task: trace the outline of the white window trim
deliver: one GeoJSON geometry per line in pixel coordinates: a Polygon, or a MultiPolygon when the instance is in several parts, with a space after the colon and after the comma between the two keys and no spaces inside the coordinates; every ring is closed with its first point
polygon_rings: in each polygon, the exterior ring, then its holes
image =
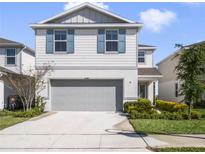
{"type": "Polygon", "coordinates": [[[138,51],[138,58],[137,56],[138,63],[143,64],[147,63],[146,62],[146,58],[145,57],[146,51],[138,51]],[[139,62],[139,58],[144,58],[144,62],[139,62]],[[143,52],[144,54],[144,56],[139,56],[139,52],[143,52]]]}
{"type": "MultiPolygon", "coordinates": [[[[118,53],[119,48],[117,51],[107,51],[106,48],[106,43],[109,42],[118,42],[119,44],[119,29],[105,29],[105,38],[104,39],[105,43],[104,48],[105,46],[105,53],[108,54],[118,54],[119,52],[118,53]],[[110,30],[114,30],[117,31],[117,40],[107,40],[106,37],[106,32],[110,30]]],[[[117,48],[118,48],[118,47],[117,46],[117,48]]]]}
{"type": "Polygon", "coordinates": [[[54,49],[54,53],[57,54],[67,53],[67,38],[68,40],[67,36],[68,30],[66,29],[54,29],[54,41],[53,45],[54,49]],[[55,40],[55,32],[58,31],[66,31],[66,40],[55,40]],[[66,42],[66,51],[56,51],[55,48],[55,43],[57,42],[66,42]]]}
{"type": "Polygon", "coordinates": [[[16,48],[7,48],[5,49],[6,51],[6,55],[5,53],[6,59],[6,65],[9,66],[16,66],[16,48]],[[7,56],[7,50],[9,50],[10,49],[14,49],[15,53],[15,55],[13,56],[7,56]],[[8,64],[7,59],[9,57],[14,57],[15,59],[15,63],[13,64],[8,64]]]}

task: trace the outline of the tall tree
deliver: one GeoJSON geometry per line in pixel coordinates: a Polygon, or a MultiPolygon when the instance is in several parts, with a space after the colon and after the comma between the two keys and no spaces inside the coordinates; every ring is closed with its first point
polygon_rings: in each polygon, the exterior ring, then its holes
{"type": "Polygon", "coordinates": [[[201,78],[205,73],[205,43],[202,43],[193,45],[189,46],[185,46],[179,45],[176,46],[180,47],[180,52],[175,56],[179,58],[179,62],[175,69],[176,69],[176,71],[177,79],[181,82],[180,87],[179,94],[184,96],[184,100],[189,106],[189,118],[191,118],[191,111],[193,103],[195,103],[201,99],[202,94],[205,90],[205,86],[202,82],[202,78],[201,78]]]}

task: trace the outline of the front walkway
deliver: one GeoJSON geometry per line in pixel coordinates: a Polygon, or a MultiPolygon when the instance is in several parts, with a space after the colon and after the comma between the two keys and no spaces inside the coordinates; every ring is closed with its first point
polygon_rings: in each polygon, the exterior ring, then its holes
{"type": "MultiPolygon", "coordinates": [[[[119,113],[107,112],[57,112],[55,113],[49,113],[46,115],[42,115],[41,117],[35,118],[0,131],[0,151],[148,151],[146,148],[147,144],[143,137],[135,133],[127,120],[127,118],[119,113]]],[[[165,143],[149,137],[149,140],[154,143],[160,145],[164,145],[165,143]]]]}

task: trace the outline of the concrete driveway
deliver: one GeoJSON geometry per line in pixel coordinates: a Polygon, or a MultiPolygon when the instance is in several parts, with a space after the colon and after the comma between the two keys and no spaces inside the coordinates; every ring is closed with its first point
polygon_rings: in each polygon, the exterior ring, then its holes
{"type": "MultiPolygon", "coordinates": [[[[0,131],[0,151],[148,151],[146,148],[147,144],[146,140],[142,137],[134,132],[133,132],[132,128],[127,120],[126,116],[119,113],[107,112],[51,112],[41,116],[22,123],[16,125],[0,131]]],[[[153,139],[155,141],[151,141],[156,143],[157,141],[153,139]]]]}

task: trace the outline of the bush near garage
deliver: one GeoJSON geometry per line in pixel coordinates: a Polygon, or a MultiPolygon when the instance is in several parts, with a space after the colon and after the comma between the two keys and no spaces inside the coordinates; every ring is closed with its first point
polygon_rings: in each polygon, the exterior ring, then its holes
{"type": "Polygon", "coordinates": [[[187,111],[188,107],[188,105],[184,103],[180,103],[167,101],[161,100],[156,100],[156,104],[155,108],[161,111],[174,112],[183,112],[187,111]]]}
{"type": "Polygon", "coordinates": [[[6,110],[0,111],[0,116],[7,116],[20,117],[31,118],[39,115],[43,113],[44,111],[45,103],[43,98],[39,96],[35,101],[35,107],[32,107],[30,110],[26,111],[21,110],[13,111],[6,110]]]}
{"type": "Polygon", "coordinates": [[[129,113],[131,113],[131,111],[136,111],[142,113],[142,112],[146,112],[151,113],[153,109],[153,107],[151,103],[148,99],[140,98],[135,101],[129,102],[125,102],[124,105],[124,112],[129,113]]]}

